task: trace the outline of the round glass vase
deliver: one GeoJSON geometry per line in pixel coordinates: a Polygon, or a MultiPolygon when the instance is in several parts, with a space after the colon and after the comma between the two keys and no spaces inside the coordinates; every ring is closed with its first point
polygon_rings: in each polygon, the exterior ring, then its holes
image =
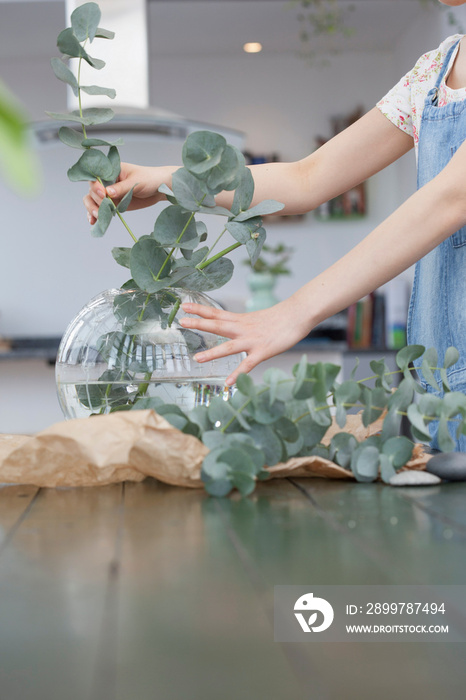
{"type": "Polygon", "coordinates": [[[166,403],[176,403],[182,410],[187,411],[199,405],[207,405],[214,396],[229,397],[232,390],[225,386],[225,379],[243,358],[240,354],[203,363],[196,362],[193,357],[198,351],[209,349],[223,342],[223,338],[207,332],[187,330],[178,324],[181,318],[188,315],[180,308],[183,302],[192,302],[220,308],[214,301],[204,294],[181,289],[166,289],[152,295],[138,289],[111,289],[103,292],[91,300],[68,326],[59,346],[56,365],[56,377],[58,397],[65,418],[77,418],[131,409],[137,401],[143,398],[159,397],[166,403]]]}

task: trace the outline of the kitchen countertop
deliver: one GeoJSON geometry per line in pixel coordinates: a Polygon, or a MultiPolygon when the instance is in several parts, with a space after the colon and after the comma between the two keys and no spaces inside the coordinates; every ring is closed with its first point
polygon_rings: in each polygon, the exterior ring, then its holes
{"type": "MultiPolygon", "coordinates": [[[[204,491],[168,486],[154,480],[89,488],[59,489],[13,486],[0,488],[0,612],[1,698],[28,700],[120,700],[135,699],[272,700],[353,700],[422,698],[426,700],[460,700],[466,683],[465,643],[409,642],[404,634],[393,643],[280,643],[274,642],[273,598],[275,585],[316,586],[385,585],[389,591],[398,585],[456,585],[464,583],[466,571],[465,483],[415,489],[310,478],[263,481],[249,498],[210,499],[204,491]]],[[[463,608],[456,615],[464,625],[463,608]]]]}

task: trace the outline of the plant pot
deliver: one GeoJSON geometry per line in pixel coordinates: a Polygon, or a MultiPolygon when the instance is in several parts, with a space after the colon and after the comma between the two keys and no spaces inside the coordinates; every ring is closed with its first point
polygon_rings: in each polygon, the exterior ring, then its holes
{"type": "Polygon", "coordinates": [[[257,272],[248,276],[248,284],[251,292],[251,296],[246,303],[246,311],[254,311],[268,308],[276,304],[278,300],[273,291],[276,285],[277,277],[268,273],[257,272]]]}
{"type": "Polygon", "coordinates": [[[215,334],[181,328],[179,321],[186,314],[179,306],[186,301],[217,307],[216,303],[204,294],[180,289],[166,289],[153,295],[137,289],[112,289],[103,292],[90,301],[69,325],[59,347],[56,366],[56,377],[59,402],[66,418],[74,418],[131,409],[139,399],[159,397],[166,403],[176,403],[184,411],[209,402],[213,396],[229,397],[232,389],[225,386],[225,379],[242,359],[241,355],[235,355],[200,364],[193,359],[194,353],[217,346],[224,340],[215,334]]]}

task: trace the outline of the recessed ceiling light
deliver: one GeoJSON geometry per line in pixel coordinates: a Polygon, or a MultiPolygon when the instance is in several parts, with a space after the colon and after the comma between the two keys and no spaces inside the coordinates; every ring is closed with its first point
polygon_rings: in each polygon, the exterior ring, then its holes
{"type": "Polygon", "coordinates": [[[261,43],[257,42],[248,42],[243,45],[243,48],[245,52],[250,53],[259,53],[262,49],[263,48],[261,43]]]}

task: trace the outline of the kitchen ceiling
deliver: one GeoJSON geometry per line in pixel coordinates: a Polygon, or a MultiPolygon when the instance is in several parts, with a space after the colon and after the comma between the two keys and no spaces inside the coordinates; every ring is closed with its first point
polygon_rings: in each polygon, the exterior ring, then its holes
{"type": "MultiPolygon", "coordinates": [[[[297,52],[300,48],[299,36],[300,26],[297,17],[299,10],[290,0],[150,0],[148,4],[150,53],[154,56],[238,55],[246,41],[260,41],[264,47],[264,53],[284,53],[297,52]]],[[[418,0],[341,0],[340,5],[355,8],[348,11],[349,24],[356,29],[351,37],[319,37],[313,41],[313,48],[320,52],[338,48],[350,51],[382,51],[392,49],[409,23],[423,12],[436,12],[435,8],[424,9],[418,0]]],[[[0,0],[0,60],[23,59],[34,56],[48,56],[65,21],[64,0],[0,0]]]]}

